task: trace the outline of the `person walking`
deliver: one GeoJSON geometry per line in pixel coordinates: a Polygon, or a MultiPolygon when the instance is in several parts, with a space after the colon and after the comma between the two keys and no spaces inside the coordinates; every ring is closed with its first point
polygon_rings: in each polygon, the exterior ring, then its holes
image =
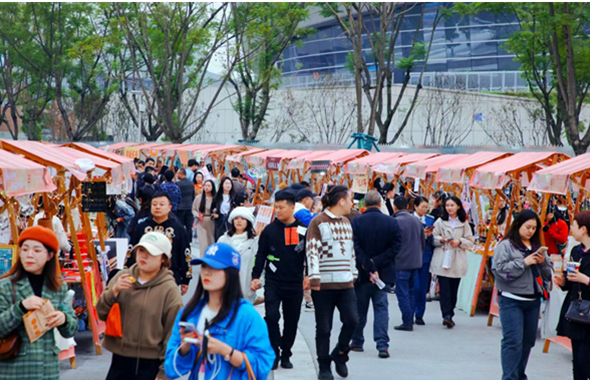
{"type": "Polygon", "coordinates": [[[55,327],[64,338],[72,338],[78,330],[78,319],[72,307],[72,303],[67,301],[68,285],[63,282],[58,269],[58,261],[56,257],[59,247],[58,239],[51,229],[40,226],[36,226],[25,229],[20,235],[18,242],[18,254],[14,266],[0,279],[0,337],[6,338],[13,333],[17,334],[22,344],[16,356],[7,360],[0,360],[0,380],[57,380],[60,376],[59,362],[55,348],[54,331],[55,327]],[[50,330],[31,344],[23,322],[23,316],[29,312],[40,309],[48,299],[56,310],[47,316],[47,326],[50,330]]]}
{"type": "Polygon", "coordinates": [[[569,228],[566,222],[562,219],[558,218],[556,214],[552,213],[548,214],[546,219],[547,221],[543,227],[543,231],[545,244],[548,248],[548,254],[551,255],[562,254],[561,250],[558,246],[565,246],[566,243],[569,236],[569,228]]]}
{"type": "Polygon", "coordinates": [[[194,217],[192,213],[192,208],[195,198],[194,183],[187,178],[185,169],[180,168],[177,173],[178,180],[175,184],[180,188],[181,198],[176,215],[180,221],[185,227],[190,239],[192,236],[192,230],[194,221],[194,217]]]}
{"type": "Polygon", "coordinates": [[[185,307],[178,313],[166,351],[165,370],[167,377],[173,379],[190,374],[189,380],[210,380],[217,379],[240,380],[253,378],[260,379],[267,379],[275,357],[264,322],[251,303],[242,298],[239,275],[241,255],[230,246],[222,243],[216,243],[207,248],[204,257],[191,261],[191,265],[201,265],[200,277],[195,293],[185,307]],[[181,322],[190,326],[191,331],[186,327],[181,327],[181,322]],[[195,339],[194,343],[185,341],[188,338],[195,339]],[[202,349],[206,341],[206,350],[202,349]]]}
{"type": "Polygon", "coordinates": [[[371,190],[365,196],[366,211],[351,222],[353,232],[354,246],[356,257],[356,266],[360,277],[355,284],[359,322],[353,334],[350,346],[352,351],[362,352],[364,341],[363,331],[367,321],[367,315],[370,301],[372,302],[374,315],[373,330],[373,335],[380,358],[389,358],[389,341],[388,330],[389,324],[388,295],[389,285],[379,288],[375,283],[375,279],[371,277],[371,273],[386,284],[391,283],[394,272],[393,262],[400,249],[402,239],[397,220],[380,212],[382,200],[381,196],[376,190],[371,190]]]}
{"type": "Polygon", "coordinates": [[[124,200],[117,196],[110,196],[107,200],[107,205],[108,213],[114,228],[114,234],[116,238],[123,238],[129,240],[128,227],[135,216],[135,212],[132,207],[127,204],[124,200]]]}
{"type": "Polygon", "coordinates": [[[203,191],[203,187],[205,181],[203,173],[199,171],[195,174],[193,183],[194,185],[195,196],[199,196],[203,191]]]}
{"type": "Polygon", "coordinates": [[[289,369],[294,368],[289,358],[293,355],[291,350],[296,337],[303,295],[303,286],[305,266],[305,231],[306,227],[301,221],[294,217],[295,199],[293,193],[287,190],[281,190],[275,194],[275,201],[274,205],[276,217],[274,221],[264,228],[261,234],[252,275],[251,291],[256,291],[261,285],[260,278],[264,268],[266,273],[264,287],[266,320],[271,343],[276,355],[273,369],[278,368],[279,360],[282,368],[289,369]],[[283,312],[284,324],[282,336],[279,327],[281,303],[283,312]]]}
{"type": "Polygon", "coordinates": [[[109,322],[109,316],[113,311],[113,307],[116,303],[120,311],[121,334],[109,333],[108,328],[102,343],[103,347],[113,353],[106,380],[122,380],[131,379],[142,380],[165,379],[164,361],[167,344],[178,312],[182,307],[182,300],[170,268],[172,253],[172,245],[166,234],[159,232],[149,232],[142,236],[138,244],[133,247],[133,253],[138,261],[129,268],[119,271],[99,298],[96,308],[99,319],[109,322]]]}
{"type": "Polygon", "coordinates": [[[351,212],[352,204],[352,195],[346,186],[333,186],[322,198],[324,211],[312,220],[307,232],[307,248],[308,270],[315,310],[316,326],[316,349],[319,366],[319,380],[332,380],[331,364],[334,360],[336,372],[342,377],[348,377],[349,345],[359,320],[354,283],[358,276],[354,247],[353,232],[350,222],[345,216],[351,212]],[[330,354],[330,338],[335,307],[339,310],[342,327],[336,346],[330,354]]]}
{"type": "MultiPolygon", "coordinates": [[[[295,212],[294,216],[302,222],[305,226],[307,228],[312,219],[317,215],[311,212],[311,210],[314,204],[314,200],[317,195],[308,189],[304,188],[297,191],[297,202],[295,205],[295,212]]],[[[304,293],[305,309],[306,312],[313,312],[314,308],[313,301],[311,295],[311,289],[304,289],[304,293]]]]}
{"type": "Polygon", "coordinates": [[[523,210],[515,218],[502,241],[495,248],[492,269],[496,281],[495,285],[498,290],[498,298],[500,318],[502,326],[501,360],[502,366],[502,380],[520,380],[528,378],[525,373],[530,352],[536,341],[539,318],[541,296],[545,293],[539,282],[550,281],[552,274],[552,263],[546,252],[542,250],[540,237],[542,225],[538,216],[533,210],[523,210]]]}
{"type": "Polygon", "coordinates": [[[447,195],[444,191],[440,190],[435,192],[432,196],[433,202],[433,207],[430,213],[430,214],[433,218],[434,216],[435,222],[443,215],[444,211],[444,206],[447,195]]]}
{"type": "Polygon", "coordinates": [[[254,304],[256,301],[256,291],[251,290],[252,272],[256,255],[258,251],[258,238],[254,229],[255,218],[252,212],[248,208],[242,207],[237,207],[231,213],[228,220],[230,226],[227,232],[220,238],[218,242],[230,245],[241,254],[240,281],[244,298],[254,304]]]}
{"type": "Polygon", "coordinates": [[[396,194],[395,193],[395,187],[393,183],[387,183],[382,187],[382,191],[385,197],[385,204],[388,212],[390,216],[393,216],[395,212],[393,202],[396,194]]]}
{"type": "Polygon", "coordinates": [[[178,211],[178,207],[181,201],[182,197],[180,189],[177,184],[173,182],[174,176],[175,175],[173,171],[169,169],[164,171],[163,176],[165,180],[164,182],[160,184],[160,190],[168,194],[168,198],[170,199],[172,207],[172,212],[175,213],[178,211]]]}
{"type": "Polygon", "coordinates": [[[402,331],[413,331],[414,315],[416,306],[415,301],[416,286],[419,276],[419,272],[422,267],[422,255],[425,244],[425,238],[424,229],[420,221],[407,211],[408,199],[402,196],[397,196],[394,200],[394,206],[395,212],[394,217],[397,221],[400,230],[401,240],[399,251],[395,258],[396,280],[396,294],[398,299],[398,303],[402,316],[402,324],[394,327],[395,330],[402,331]]]}
{"type": "Polygon", "coordinates": [[[560,319],[557,330],[558,335],[568,337],[572,342],[573,365],[573,380],[586,380],[590,379],[590,339],[590,325],[567,319],[566,314],[572,303],[580,299],[590,302],[590,211],[582,211],[575,215],[572,225],[572,236],[579,244],[571,250],[570,261],[580,263],[579,268],[570,273],[568,270],[566,277],[561,273],[555,273],[554,283],[567,293],[560,315],[560,319]]]}
{"type": "Polygon", "coordinates": [[[421,222],[424,228],[425,242],[422,254],[422,267],[419,271],[415,292],[415,325],[425,325],[424,318],[427,300],[426,297],[429,291],[431,279],[430,271],[430,267],[434,248],[433,243],[434,217],[427,214],[428,208],[428,199],[422,196],[417,196],[414,201],[414,214],[421,222]]]}
{"type": "MultiPolygon", "coordinates": [[[[171,203],[167,193],[161,192],[155,194],[151,202],[151,216],[136,226],[131,235],[130,246],[133,247],[139,243],[142,236],[149,232],[155,231],[164,233],[172,242],[171,268],[174,275],[175,280],[181,289],[181,296],[187,293],[189,283],[192,277],[192,268],[188,264],[192,258],[190,243],[188,237],[186,230],[176,218],[172,217],[171,212],[171,203]]],[[[132,267],[136,262],[135,251],[132,249],[128,252],[126,264],[128,268],[132,267]]]]}
{"type": "Polygon", "coordinates": [[[197,172],[199,168],[197,161],[194,159],[189,159],[187,164],[186,173],[186,177],[189,181],[193,182],[197,172]]]}
{"type": "Polygon", "coordinates": [[[215,183],[211,180],[207,180],[203,186],[203,193],[197,196],[193,204],[193,215],[198,220],[197,227],[197,238],[200,250],[200,256],[202,258],[208,246],[215,243],[215,223],[212,217],[212,209],[216,193],[215,183]]]}
{"type": "Polygon", "coordinates": [[[236,194],[247,191],[244,185],[241,180],[240,175],[241,174],[239,169],[234,167],[231,171],[231,179],[233,183],[233,189],[236,194]]]}
{"type": "Polygon", "coordinates": [[[212,216],[215,223],[215,242],[226,232],[228,227],[227,223],[227,219],[235,206],[236,193],[234,187],[234,182],[228,177],[224,177],[220,183],[219,190],[215,196],[213,205],[212,216]]]}
{"type": "Polygon", "coordinates": [[[439,286],[440,304],[443,321],[443,325],[450,329],[456,325],[453,320],[454,312],[457,301],[457,294],[461,278],[466,275],[468,267],[467,255],[466,251],[472,248],[475,240],[473,236],[471,228],[467,222],[466,214],[461,201],[458,197],[452,196],[445,199],[443,215],[434,223],[433,240],[434,250],[430,269],[431,273],[437,276],[439,286]]]}

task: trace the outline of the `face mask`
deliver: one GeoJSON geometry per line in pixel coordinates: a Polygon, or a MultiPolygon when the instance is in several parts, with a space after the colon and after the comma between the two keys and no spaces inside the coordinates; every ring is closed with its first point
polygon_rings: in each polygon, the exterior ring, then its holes
{"type": "Polygon", "coordinates": [[[563,206],[559,206],[556,208],[560,211],[566,211],[567,209],[567,207],[563,206]]]}

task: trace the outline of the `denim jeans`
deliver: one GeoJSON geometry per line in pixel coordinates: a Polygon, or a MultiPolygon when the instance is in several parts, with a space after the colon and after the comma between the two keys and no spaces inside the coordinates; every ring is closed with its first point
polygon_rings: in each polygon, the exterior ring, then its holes
{"type": "Polygon", "coordinates": [[[387,296],[390,288],[387,284],[381,291],[375,284],[368,282],[355,286],[359,319],[359,323],[352,337],[352,344],[362,348],[364,341],[363,331],[367,321],[367,316],[370,302],[372,301],[374,313],[373,330],[373,337],[378,351],[388,350],[389,346],[388,327],[389,325],[388,300],[387,296]]]}
{"type": "Polygon", "coordinates": [[[426,305],[426,296],[429,291],[431,275],[430,274],[430,262],[424,264],[420,270],[419,268],[419,274],[416,280],[415,299],[415,314],[416,318],[423,318],[425,313],[426,305]]]}
{"type": "Polygon", "coordinates": [[[410,270],[396,270],[396,295],[398,299],[398,303],[402,316],[403,325],[413,325],[413,320],[415,308],[415,293],[416,283],[419,273],[419,269],[414,269],[410,270]]]}
{"type": "Polygon", "coordinates": [[[500,318],[502,327],[501,358],[503,374],[501,380],[521,380],[526,379],[525,371],[531,350],[535,343],[539,319],[540,303],[540,298],[533,301],[521,301],[501,296],[498,297],[500,318]]]}
{"type": "Polygon", "coordinates": [[[329,366],[331,362],[330,353],[330,339],[334,312],[335,308],[338,308],[342,325],[341,331],[338,338],[337,350],[347,353],[350,351],[349,346],[352,336],[358,324],[358,312],[355,291],[353,287],[348,289],[311,291],[315,309],[316,329],[316,349],[318,357],[318,363],[323,367],[329,366]]]}

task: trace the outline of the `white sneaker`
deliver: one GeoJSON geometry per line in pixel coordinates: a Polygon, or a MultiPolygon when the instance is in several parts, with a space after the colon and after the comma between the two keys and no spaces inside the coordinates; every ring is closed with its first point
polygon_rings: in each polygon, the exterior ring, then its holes
{"type": "Polygon", "coordinates": [[[305,305],[305,311],[308,312],[313,312],[315,310],[314,307],[313,303],[310,303],[306,302],[305,305]]]}

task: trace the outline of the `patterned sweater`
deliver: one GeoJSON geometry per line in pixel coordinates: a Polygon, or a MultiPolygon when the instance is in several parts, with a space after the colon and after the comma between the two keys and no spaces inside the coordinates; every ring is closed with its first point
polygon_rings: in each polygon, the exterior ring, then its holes
{"type": "Polygon", "coordinates": [[[338,217],[326,210],[311,221],[307,233],[307,242],[308,272],[312,288],[320,286],[320,290],[352,288],[358,274],[355,256],[352,227],[348,219],[344,217],[338,217]]]}

